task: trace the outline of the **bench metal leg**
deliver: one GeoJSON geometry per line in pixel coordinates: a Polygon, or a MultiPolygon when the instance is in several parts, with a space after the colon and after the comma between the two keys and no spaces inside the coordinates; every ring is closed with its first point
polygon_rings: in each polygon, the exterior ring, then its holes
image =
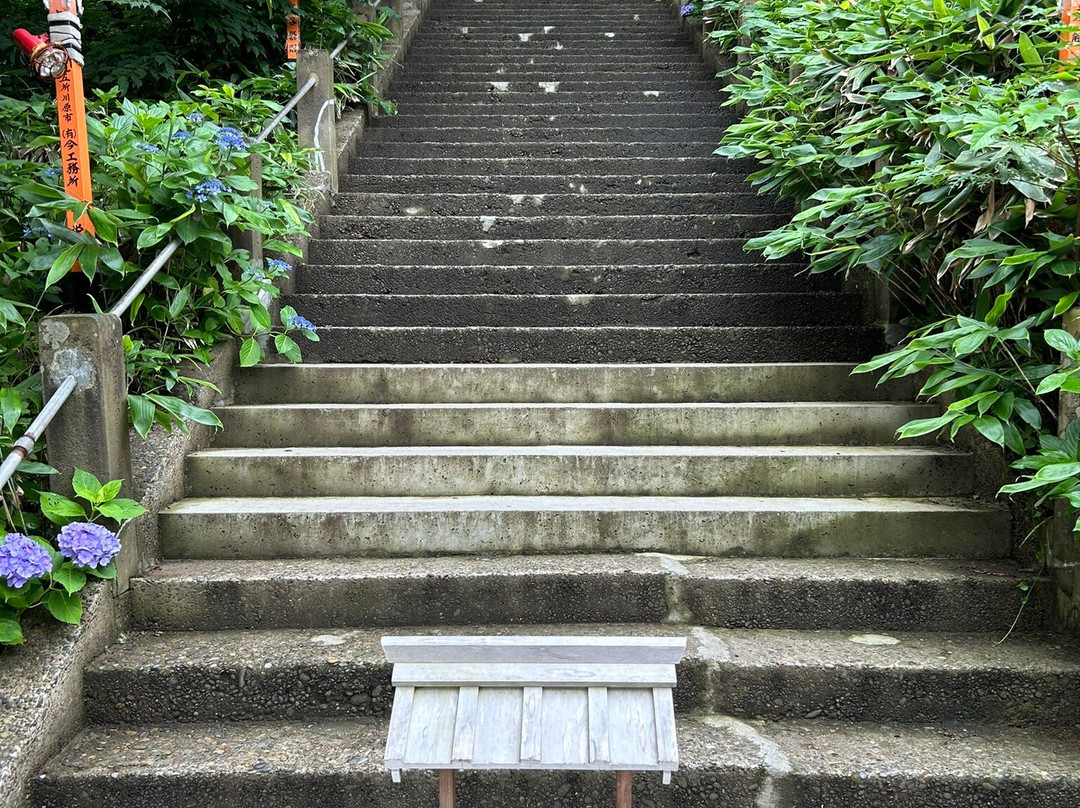
{"type": "Polygon", "coordinates": [[[440,808],[454,808],[455,802],[455,771],[451,769],[439,770],[439,804],[440,808]]]}
{"type": "Polygon", "coordinates": [[[631,808],[632,804],[632,772],[628,771],[618,771],[616,775],[616,808],[631,808]]]}

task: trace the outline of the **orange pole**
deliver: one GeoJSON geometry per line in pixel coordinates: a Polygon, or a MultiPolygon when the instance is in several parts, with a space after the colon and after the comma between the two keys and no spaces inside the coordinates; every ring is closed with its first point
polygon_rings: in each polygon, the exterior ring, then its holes
{"type": "Polygon", "coordinates": [[[1061,4],[1062,12],[1062,21],[1064,25],[1074,29],[1063,31],[1061,37],[1062,46],[1059,52],[1060,61],[1072,61],[1080,56],[1080,30],[1075,30],[1080,23],[1080,0],[1062,0],[1061,4]]]}
{"type": "MultiPolygon", "coordinates": [[[[65,192],[74,199],[90,204],[93,199],[88,146],[81,46],[81,38],[76,0],[50,0],[49,13],[50,35],[53,42],[66,48],[69,55],[67,72],[56,80],[56,86],[62,169],[65,192]]],[[[68,212],[68,227],[74,230],[94,235],[94,228],[86,212],[76,222],[73,213],[68,212]]],[[[72,271],[78,271],[77,263],[72,271]]]]}
{"type": "MultiPolygon", "coordinates": [[[[288,60],[295,61],[298,57],[301,45],[300,17],[296,14],[289,14],[286,19],[286,56],[288,60]]],[[[291,5],[296,9],[299,5],[299,0],[290,0],[291,5]]]]}

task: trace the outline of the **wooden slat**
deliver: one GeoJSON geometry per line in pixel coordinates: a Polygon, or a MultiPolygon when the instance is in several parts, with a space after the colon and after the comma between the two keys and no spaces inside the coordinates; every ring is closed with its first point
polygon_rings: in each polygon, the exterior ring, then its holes
{"type": "Polygon", "coordinates": [[[588,703],[587,690],[579,688],[544,687],[542,722],[543,726],[542,749],[542,760],[545,765],[583,767],[589,765],[588,732],[588,703]]]}
{"type": "Polygon", "coordinates": [[[413,696],[412,714],[404,758],[411,764],[426,764],[434,768],[442,768],[450,761],[452,753],[458,695],[458,688],[418,688],[413,696]]]}
{"type": "Polygon", "coordinates": [[[387,763],[404,760],[414,693],[414,687],[398,687],[395,691],[385,753],[385,759],[387,763]]]}
{"type": "Polygon", "coordinates": [[[654,688],[653,693],[654,715],[657,743],[657,756],[659,764],[669,764],[678,765],[678,751],[676,730],[674,718],[673,696],[670,688],[654,688]]]}
{"type": "Polygon", "coordinates": [[[524,687],[523,694],[522,723],[520,757],[521,761],[529,761],[536,762],[541,761],[543,720],[542,709],[543,694],[544,690],[540,687],[524,687]]]}
{"type": "Polygon", "coordinates": [[[481,688],[479,692],[477,729],[474,747],[473,765],[477,768],[504,765],[520,765],[521,728],[522,724],[522,690],[514,688],[481,688]]]}
{"type": "Polygon", "coordinates": [[[477,716],[478,687],[463,687],[459,689],[458,702],[454,731],[454,738],[452,756],[453,762],[468,762],[473,759],[473,755],[477,716]]]}
{"type": "Polygon", "coordinates": [[[611,760],[610,754],[608,722],[609,714],[608,689],[604,687],[590,687],[588,691],[589,755],[591,763],[607,763],[611,760]]]}
{"type": "Polygon", "coordinates": [[[633,689],[613,688],[608,690],[608,730],[610,741],[610,762],[615,768],[634,769],[646,764],[657,764],[656,730],[654,719],[654,705],[652,691],[648,689],[633,689]]]}
{"type": "Polygon", "coordinates": [[[383,637],[382,643],[387,659],[393,663],[418,662],[494,662],[549,663],[572,662],[655,664],[675,664],[681,661],[687,640],[683,637],[627,637],[579,636],[558,637],[544,636],[452,636],[424,637],[405,637],[383,637]]]}
{"type": "Polygon", "coordinates": [[[393,685],[398,686],[433,687],[442,685],[467,686],[515,686],[520,687],[554,685],[564,686],[663,687],[674,687],[676,683],[675,666],[668,664],[616,664],[602,663],[532,664],[496,664],[472,662],[468,663],[399,663],[394,666],[393,685]]]}

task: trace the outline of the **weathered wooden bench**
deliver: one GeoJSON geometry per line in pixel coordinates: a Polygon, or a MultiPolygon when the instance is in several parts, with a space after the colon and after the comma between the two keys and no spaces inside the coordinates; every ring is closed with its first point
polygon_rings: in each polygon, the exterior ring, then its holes
{"type": "Polygon", "coordinates": [[[676,666],[685,651],[686,638],[500,636],[417,636],[382,638],[387,659],[394,664],[393,681],[395,692],[384,763],[397,783],[404,769],[439,769],[440,808],[453,808],[455,771],[473,769],[615,770],[617,808],[630,808],[632,771],[660,771],[667,785],[679,765],[672,692],[676,682],[676,666]]]}

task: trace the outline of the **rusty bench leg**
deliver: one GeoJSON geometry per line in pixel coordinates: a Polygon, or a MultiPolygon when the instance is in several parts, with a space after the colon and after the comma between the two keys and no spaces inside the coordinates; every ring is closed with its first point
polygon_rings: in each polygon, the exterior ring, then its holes
{"type": "Polygon", "coordinates": [[[632,772],[628,771],[618,771],[616,775],[616,808],[631,808],[632,802],[632,772]]]}
{"type": "Polygon", "coordinates": [[[455,772],[451,769],[439,770],[439,804],[440,808],[454,808],[455,802],[455,772]]]}

